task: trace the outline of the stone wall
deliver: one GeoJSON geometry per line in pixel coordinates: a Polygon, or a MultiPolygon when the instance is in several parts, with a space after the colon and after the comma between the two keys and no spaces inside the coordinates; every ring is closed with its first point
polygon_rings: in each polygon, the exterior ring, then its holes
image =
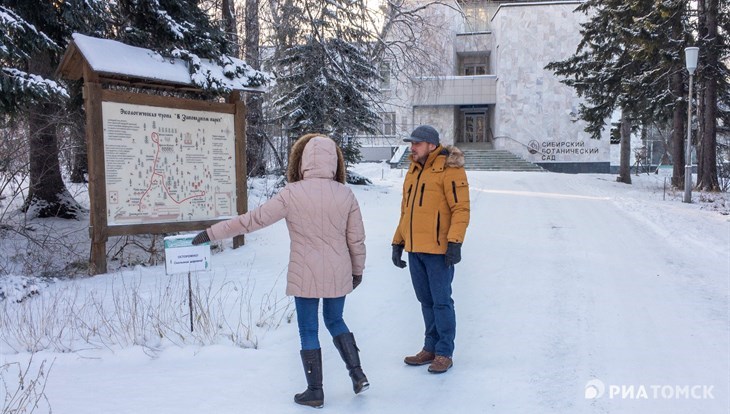
{"type": "Polygon", "coordinates": [[[453,145],[455,133],[454,131],[455,125],[454,121],[455,117],[455,111],[454,107],[446,106],[441,107],[435,106],[419,107],[414,108],[414,120],[416,126],[425,124],[433,126],[439,132],[440,140],[443,145],[453,145]]]}
{"type": "MultiPolygon", "coordinates": [[[[585,163],[596,164],[596,172],[608,167],[610,160],[610,147],[608,134],[600,140],[593,139],[584,131],[585,123],[577,120],[580,101],[572,88],[561,83],[559,78],[544,68],[548,63],[565,59],[575,53],[577,45],[581,39],[579,22],[584,15],[572,12],[580,2],[556,2],[543,4],[535,3],[502,5],[493,18],[495,68],[498,78],[495,114],[495,146],[510,150],[528,160],[542,165],[552,163],[585,163]]],[[[581,172],[592,168],[580,167],[581,172]]]]}

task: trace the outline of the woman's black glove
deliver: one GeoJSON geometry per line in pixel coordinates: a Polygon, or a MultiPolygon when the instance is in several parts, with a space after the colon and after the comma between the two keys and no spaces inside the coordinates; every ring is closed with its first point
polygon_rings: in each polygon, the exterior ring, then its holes
{"type": "Polygon", "coordinates": [[[353,290],[355,289],[361,284],[362,280],[362,275],[352,275],[353,281],[353,290]]]}
{"type": "Polygon", "coordinates": [[[449,242],[445,256],[446,265],[449,266],[455,265],[461,261],[461,243],[457,243],[449,242]]]}
{"type": "Polygon", "coordinates": [[[393,264],[397,267],[401,268],[405,268],[407,266],[405,261],[401,259],[404,248],[404,245],[393,244],[392,247],[392,258],[393,264]]]}
{"type": "Polygon", "coordinates": [[[195,236],[192,241],[192,245],[199,245],[208,242],[210,242],[210,239],[207,233],[207,231],[202,231],[195,236]]]}

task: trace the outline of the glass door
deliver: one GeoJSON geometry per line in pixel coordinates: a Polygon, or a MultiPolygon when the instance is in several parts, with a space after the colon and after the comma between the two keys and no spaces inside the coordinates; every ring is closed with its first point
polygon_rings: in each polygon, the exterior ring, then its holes
{"type": "Polygon", "coordinates": [[[486,126],[487,124],[486,113],[482,112],[478,113],[464,113],[462,143],[483,143],[487,142],[486,126]]]}

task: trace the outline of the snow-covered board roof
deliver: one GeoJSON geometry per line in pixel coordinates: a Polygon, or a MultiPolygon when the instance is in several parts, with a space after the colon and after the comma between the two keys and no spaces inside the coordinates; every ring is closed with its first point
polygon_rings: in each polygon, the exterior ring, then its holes
{"type": "Polygon", "coordinates": [[[254,70],[243,61],[232,57],[227,57],[233,65],[245,66],[248,70],[243,75],[233,76],[225,74],[232,72],[227,64],[225,68],[213,61],[206,59],[199,59],[200,69],[193,75],[186,60],[172,57],[164,57],[157,52],[149,49],[132,46],[113,40],[92,37],[75,33],[57,71],[65,78],[79,80],[83,75],[78,53],[87,62],[91,70],[103,77],[136,79],[158,84],[176,85],[200,88],[201,80],[192,77],[205,76],[208,81],[213,81],[229,90],[265,91],[265,86],[250,86],[252,77],[257,75],[269,78],[268,74],[254,70]]]}

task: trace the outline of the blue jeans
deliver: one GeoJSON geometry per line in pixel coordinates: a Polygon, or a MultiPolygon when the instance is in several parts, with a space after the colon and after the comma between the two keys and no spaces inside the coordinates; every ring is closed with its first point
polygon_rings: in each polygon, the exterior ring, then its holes
{"type": "Polygon", "coordinates": [[[438,355],[451,357],[453,355],[456,326],[455,312],[451,286],[454,275],[454,266],[446,266],[445,255],[408,252],[409,266],[412,282],[416,296],[421,305],[425,328],[424,350],[434,352],[438,355]]]}
{"type": "MultiPolygon", "coordinates": [[[[309,298],[295,297],[295,303],[302,350],[311,350],[320,348],[320,344],[318,338],[318,318],[319,298],[309,298]]],[[[323,317],[325,325],[333,338],[341,334],[350,332],[342,317],[345,301],[345,296],[335,298],[323,298],[323,317]]]]}

